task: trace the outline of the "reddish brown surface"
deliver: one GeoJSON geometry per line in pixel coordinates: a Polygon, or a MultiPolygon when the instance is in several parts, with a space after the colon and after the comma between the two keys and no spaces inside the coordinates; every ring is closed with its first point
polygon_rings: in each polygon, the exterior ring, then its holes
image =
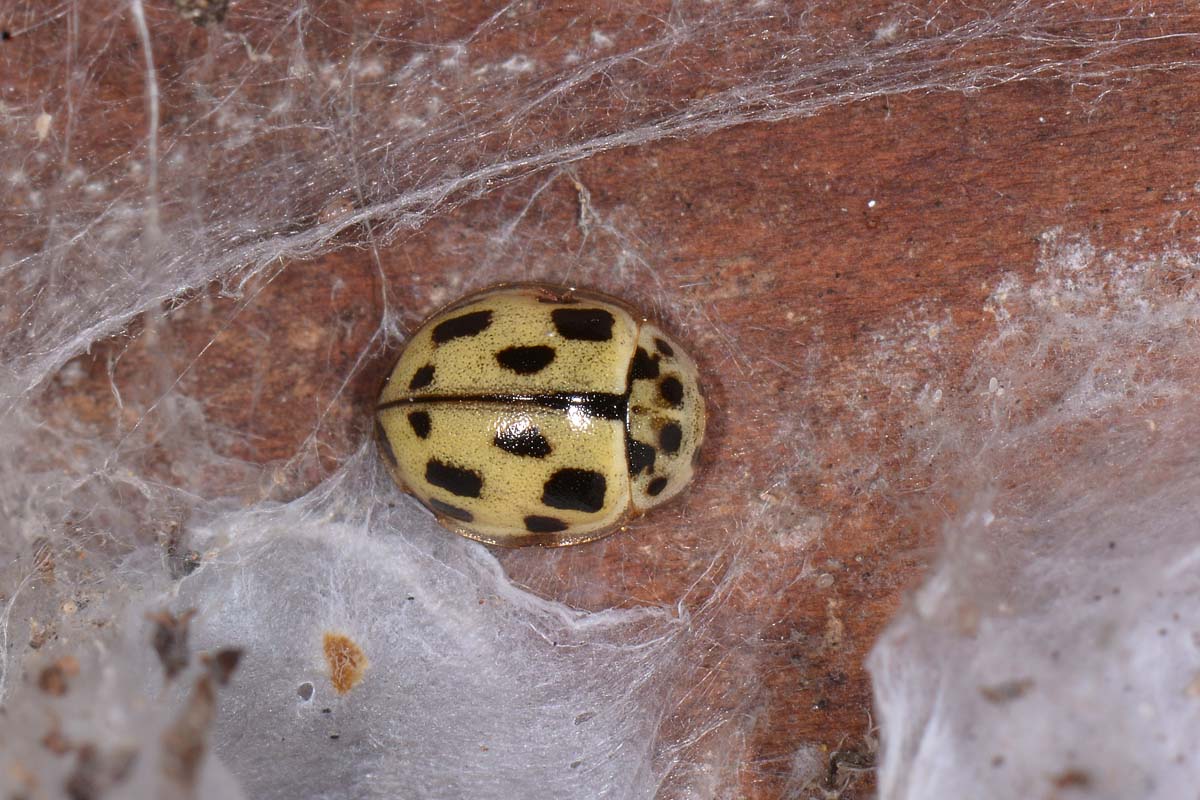
{"type": "MultiPolygon", "coordinates": [[[[535,591],[584,607],[685,602],[697,609],[717,583],[729,591],[712,621],[711,680],[682,702],[674,724],[684,730],[696,708],[724,704],[755,716],[740,773],[741,797],[781,797],[794,753],[801,743],[820,743],[845,766],[871,759],[871,696],[863,658],[928,561],[941,518],[953,510],[953,481],[914,468],[903,436],[913,392],[929,379],[953,392],[978,343],[995,329],[983,306],[1001,273],[1033,274],[1041,235],[1053,228],[1087,235],[1100,248],[1193,238],[1200,230],[1191,206],[1200,111],[1192,72],[1149,73],[1104,96],[1056,82],[1021,83],[973,95],[916,93],[840,107],[813,118],[732,128],[715,134],[605,153],[576,165],[576,177],[601,217],[645,243],[655,283],[598,273],[597,287],[653,308],[691,344],[710,383],[713,421],[699,482],[685,502],[596,545],[561,551],[520,551],[501,554],[508,571],[535,591]],[[935,353],[878,346],[921,303],[930,319],[947,321],[935,353]]],[[[382,312],[379,275],[370,249],[344,249],[312,262],[294,263],[239,301],[215,300],[149,323],[158,335],[102,348],[82,382],[55,390],[72,415],[100,420],[114,414],[105,358],[123,349],[115,374],[130,409],[144,408],[180,373],[183,393],[202,400],[211,425],[229,428],[228,455],[271,467],[257,486],[247,487],[241,475],[211,475],[211,486],[233,485],[247,499],[300,494],[352,452],[368,433],[368,412],[391,355],[369,350],[382,312]]],[[[446,245],[486,236],[524,204],[529,191],[515,190],[462,205],[377,253],[405,323],[413,325],[445,298],[429,286],[464,276],[461,254],[446,245]]],[[[554,279],[554,254],[583,247],[577,188],[563,176],[536,200],[537,235],[524,248],[536,276],[554,279]]],[[[174,469],[166,441],[147,457],[174,469]]],[[[860,778],[844,796],[869,796],[871,781],[860,778]]],[[[127,92],[143,91],[132,67],[127,92]]],[[[1186,43],[1178,43],[1178,59],[1194,57],[1186,43]]]]}

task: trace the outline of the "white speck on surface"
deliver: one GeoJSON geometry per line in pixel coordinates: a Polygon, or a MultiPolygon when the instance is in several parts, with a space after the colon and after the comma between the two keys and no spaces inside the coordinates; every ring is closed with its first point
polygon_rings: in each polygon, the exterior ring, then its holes
{"type": "Polygon", "coordinates": [[[416,129],[420,128],[425,124],[425,120],[415,116],[406,114],[400,114],[392,117],[393,127],[400,129],[416,129]]]}
{"type": "Polygon", "coordinates": [[[74,359],[66,364],[60,371],[57,377],[59,381],[63,386],[70,387],[77,385],[82,379],[86,377],[87,373],[79,359],[74,359]]]}
{"type": "Polygon", "coordinates": [[[884,23],[877,28],[874,33],[873,39],[875,43],[885,44],[894,42],[898,37],[901,30],[900,21],[893,19],[884,23]]]}
{"type": "Polygon", "coordinates": [[[590,36],[591,42],[595,47],[602,48],[608,48],[613,46],[614,40],[599,29],[593,29],[590,36]]]}
{"type": "Polygon", "coordinates": [[[377,58],[371,58],[365,60],[359,65],[357,73],[358,77],[366,79],[372,79],[380,77],[384,75],[386,71],[383,61],[377,58]]]}
{"type": "Polygon", "coordinates": [[[35,132],[39,141],[45,141],[50,132],[53,118],[48,112],[42,112],[35,118],[35,132]]]}
{"type": "Polygon", "coordinates": [[[513,56],[501,64],[501,68],[505,71],[511,73],[518,74],[531,72],[535,68],[536,62],[524,54],[518,54],[513,56]]]}

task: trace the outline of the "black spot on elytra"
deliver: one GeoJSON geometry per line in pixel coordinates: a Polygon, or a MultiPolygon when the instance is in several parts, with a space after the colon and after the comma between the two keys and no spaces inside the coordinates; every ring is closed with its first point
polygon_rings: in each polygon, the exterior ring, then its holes
{"type": "Polygon", "coordinates": [[[413,411],[406,416],[413,431],[419,438],[424,439],[428,437],[431,430],[431,419],[429,414],[424,411],[413,411]]]}
{"type": "Polygon", "coordinates": [[[569,411],[576,411],[588,417],[613,420],[625,420],[628,410],[628,400],[626,396],[608,393],[583,393],[575,394],[541,395],[534,397],[532,401],[545,408],[569,411]]]}
{"type": "Polygon", "coordinates": [[[603,475],[595,471],[570,468],[556,470],[545,483],[543,488],[542,503],[547,506],[562,509],[596,512],[603,507],[606,490],[606,481],[603,475]]]}
{"type": "Polygon", "coordinates": [[[430,484],[446,490],[456,495],[466,497],[479,497],[482,486],[482,478],[480,474],[472,470],[457,467],[447,464],[436,459],[431,459],[426,463],[425,479],[430,484]]]}
{"type": "Polygon", "coordinates": [[[646,489],[648,495],[653,496],[659,495],[666,487],[668,483],[668,479],[660,476],[651,480],[646,489]]]}
{"type": "Polygon", "coordinates": [[[558,333],[566,339],[598,342],[611,340],[615,319],[609,311],[597,308],[562,308],[551,311],[551,317],[558,333]]]}
{"type": "Polygon", "coordinates": [[[512,454],[525,457],[543,458],[551,453],[552,449],[548,441],[536,428],[513,425],[501,430],[494,439],[495,446],[512,454]]]}
{"type": "Polygon", "coordinates": [[[2,30],[0,33],[0,40],[4,41],[8,41],[12,39],[12,35],[10,31],[6,30],[2,30]]]}
{"type": "Polygon", "coordinates": [[[662,398],[673,407],[678,407],[682,405],[683,397],[683,387],[680,381],[676,378],[672,376],[668,376],[661,381],[659,385],[659,391],[662,398]]]}
{"type": "Polygon", "coordinates": [[[527,531],[538,533],[551,533],[564,531],[568,528],[568,524],[564,521],[553,517],[534,515],[525,516],[523,521],[527,531]]]}
{"type": "Polygon", "coordinates": [[[495,357],[500,365],[518,374],[527,375],[539,372],[551,363],[556,355],[554,348],[542,345],[532,346],[512,346],[498,352],[495,357]]]}
{"type": "Polygon", "coordinates": [[[656,350],[662,355],[669,358],[674,356],[674,350],[665,340],[656,337],[654,340],[656,350]]]}
{"type": "Polygon", "coordinates": [[[469,511],[434,498],[430,498],[428,502],[431,508],[440,513],[453,519],[465,522],[470,522],[474,519],[473,514],[469,511]]]}
{"type": "Polygon", "coordinates": [[[627,435],[626,440],[628,471],[631,476],[639,474],[644,470],[648,471],[653,469],[656,458],[656,452],[654,448],[627,435]]]}
{"type": "Polygon", "coordinates": [[[435,344],[443,344],[456,338],[469,337],[479,334],[490,326],[492,319],[492,310],[481,310],[455,317],[438,324],[432,331],[432,338],[435,344]]]}
{"type": "Polygon", "coordinates": [[[630,383],[636,380],[654,379],[659,376],[658,356],[650,357],[644,348],[638,347],[631,362],[628,377],[630,383]]]}
{"type": "Polygon", "coordinates": [[[409,385],[409,390],[415,390],[427,387],[432,383],[434,377],[435,369],[432,364],[426,364],[417,370],[414,374],[409,385]]]}
{"type": "Polygon", "coordinates": [[[380,421],[376,419],[375,426],[375,432],[378,446],[381,452],[388,462],[395,466],[399,464],[389,441],[385,430],[380,421]]]}
{"type": "Polygon", "coordinates": [[[679,451],[682,441],[682,430],[679,424],[672,422],[668,422],[662,426],[659,432],[659,444],[662,450],[669,454],[674,454],[679,451]]]}

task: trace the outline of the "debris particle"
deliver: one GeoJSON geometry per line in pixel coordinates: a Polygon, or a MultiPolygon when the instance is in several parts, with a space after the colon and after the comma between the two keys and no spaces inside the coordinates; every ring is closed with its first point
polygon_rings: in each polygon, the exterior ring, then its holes
{"type": "Polygon", "coordinates": [[[188,643],[188,628],[190,621],[196,614],[195,609],[188,609],[177,618],[167,610],[147,616],[155,625],[152,642],[155,651],[158,655],[164,669],[168,681],[172,680],[188,665],[190,658],[188,643]]]}
{"type": "Polygon", "coordinates": [[[323,650],[329,669],[331,682],[338,694],[345,694],[360,682],[368,665],[368,661],[363,651],[354,641],[344,634],[339,633],[325,632],[323,642],[323,650]]]}
{"type": "Polygon", "coordinates": [[[162,736],[162,771],[165,777],[180,788],[184,797],[193,797],[206,749],[206,734],[215,716],[215,692],[210,676],[204,675],[198,679],[182,712],[162,736]]]}
{"type": "Polygon", "coordinates": [[[77,659],[68,655],[44,668],[39,675],[38,682],[39,689],[45,693],[54,696],[60,697],[66,694],[69,688],[69,679],[78,675],[80,667],[77,659]]]}
{"type": "Polygon", "coordinates": [[[332,223],[355,212],[354,205],[350,198],[343,196],[338,196],[329,200],[321,209],[318,213],[317,223],[322,225],[332,223]]]}
{"type": "Polygon", "coordinates": [[[228,10],[229,0],[175,0],[176,9],[183,18],[191,21],[198,26],[202,27],[211,24],[216,24],[223,21],[228,10]]]}
{"type": "Polygon", "coordinates": [[[1073,768],[1063,772],[1053,778],[1053,784],[1056,789],[1076,789],[1085,790],[1091,787],[1092,783],[1091,776],[1086,772],[1082,770],[1073,768]]]}
{"type": "Polygon", "coordinates": [[[830,755],[824,782],[827,789],[835,789],[845,786],[854,775],[871,771],[876,763],[873,754],[868,750],[864,751],[848,748],[839,748],[830,755]]]}
{"type": "Polygon", "coordinates": [[[29,619],[30,631],[30,636],[28,645],[31,649],[36,650],[40,649],[45,643],[51,639],[56,638],[56,634],[54,630],[43,626],[34,619],[29,619]]]}
{"type": "Polygon", "coordinates": [[[840,647],[844,637],[844,625],[838,614],[841,602],[835,599],[828,599],[826,606],[826,625],[823,640],[824,647],[831,650],[840,647]]]}
{"type": "Polygon", "coordinates": [[[38,575],[48,583],[54,582],[55,577],[55,561],[53,549],[48,539],[40,537],[33,542],[35,569],[38,575]]]}
{"type": "Polygon", "coordinates": [[[206,735],[214,720],[216,712],[216,695],[214,681],[224,686],[240,660],[241,649],[227,648],[203,659],[209,671],[197,680],[185,707],[176,720],[163,734],[162,770],[165,777],[179,787],[182,798],[194,797],[207,746],[206,735]]]}
{"type": "Polygon", "coordinates": [[[43,747],[52,753],[57,756],[64,756],[72,750],[72,747],[57,725],[43,737],[41,741],[43,747]]]}
{"type": "Polygon", "coordinates": [[[179,580],[191,574],[200,566],[201,556],[199,552],[184,547],[182,542],[183,538],[182,527],[179,523],[172,523],[164,535],[168,571],[173,580],[179,580]]]}
{"type": "Polygon", "coordinates": [[[53,118],[49,113],[43,112],[35,119],[35,132],[39,141],[45,141],[50,132],[53,118]]]}
{"type": "Polygon", "coordinates": [[[136,758],[136,752],[128,749],[120,749],[107,753],[101,753],[95,745],[89,743],[78,747],[76,766],[68,778],[64,787],[66,795],[73,800],[98,800],[103,794],[129,777],[136,758]]]}
{"type": "Polygon", "coordinates": [[[1035,684],[1034,680],[1027,678],[1021,678],[989,686],[981,686],[979,690],[983,697],[991,703],[1001,704],[1013,701],[1025,695],[1035,684]]]}
{"type": "Polygon", "coordinates": [[[242,650],[238,648],[224,648],[211,655],[206,654],[201,658],[211,677],[216,681],[219,686],[227,686],[231,676],[239,664],[242,654],[242,650]]]}

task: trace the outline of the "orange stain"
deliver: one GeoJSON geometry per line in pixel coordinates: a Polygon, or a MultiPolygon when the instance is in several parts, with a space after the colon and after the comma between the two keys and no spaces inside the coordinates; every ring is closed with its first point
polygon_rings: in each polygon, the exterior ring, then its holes
{"type": "Polygon", "coordinates": [[[333,687],[340,694],[345,694],[360,682],[368,665],[368,660],[363,650],[349,637],[342,633],[325,632],[323,639],[323,649],[333,687]]]}

